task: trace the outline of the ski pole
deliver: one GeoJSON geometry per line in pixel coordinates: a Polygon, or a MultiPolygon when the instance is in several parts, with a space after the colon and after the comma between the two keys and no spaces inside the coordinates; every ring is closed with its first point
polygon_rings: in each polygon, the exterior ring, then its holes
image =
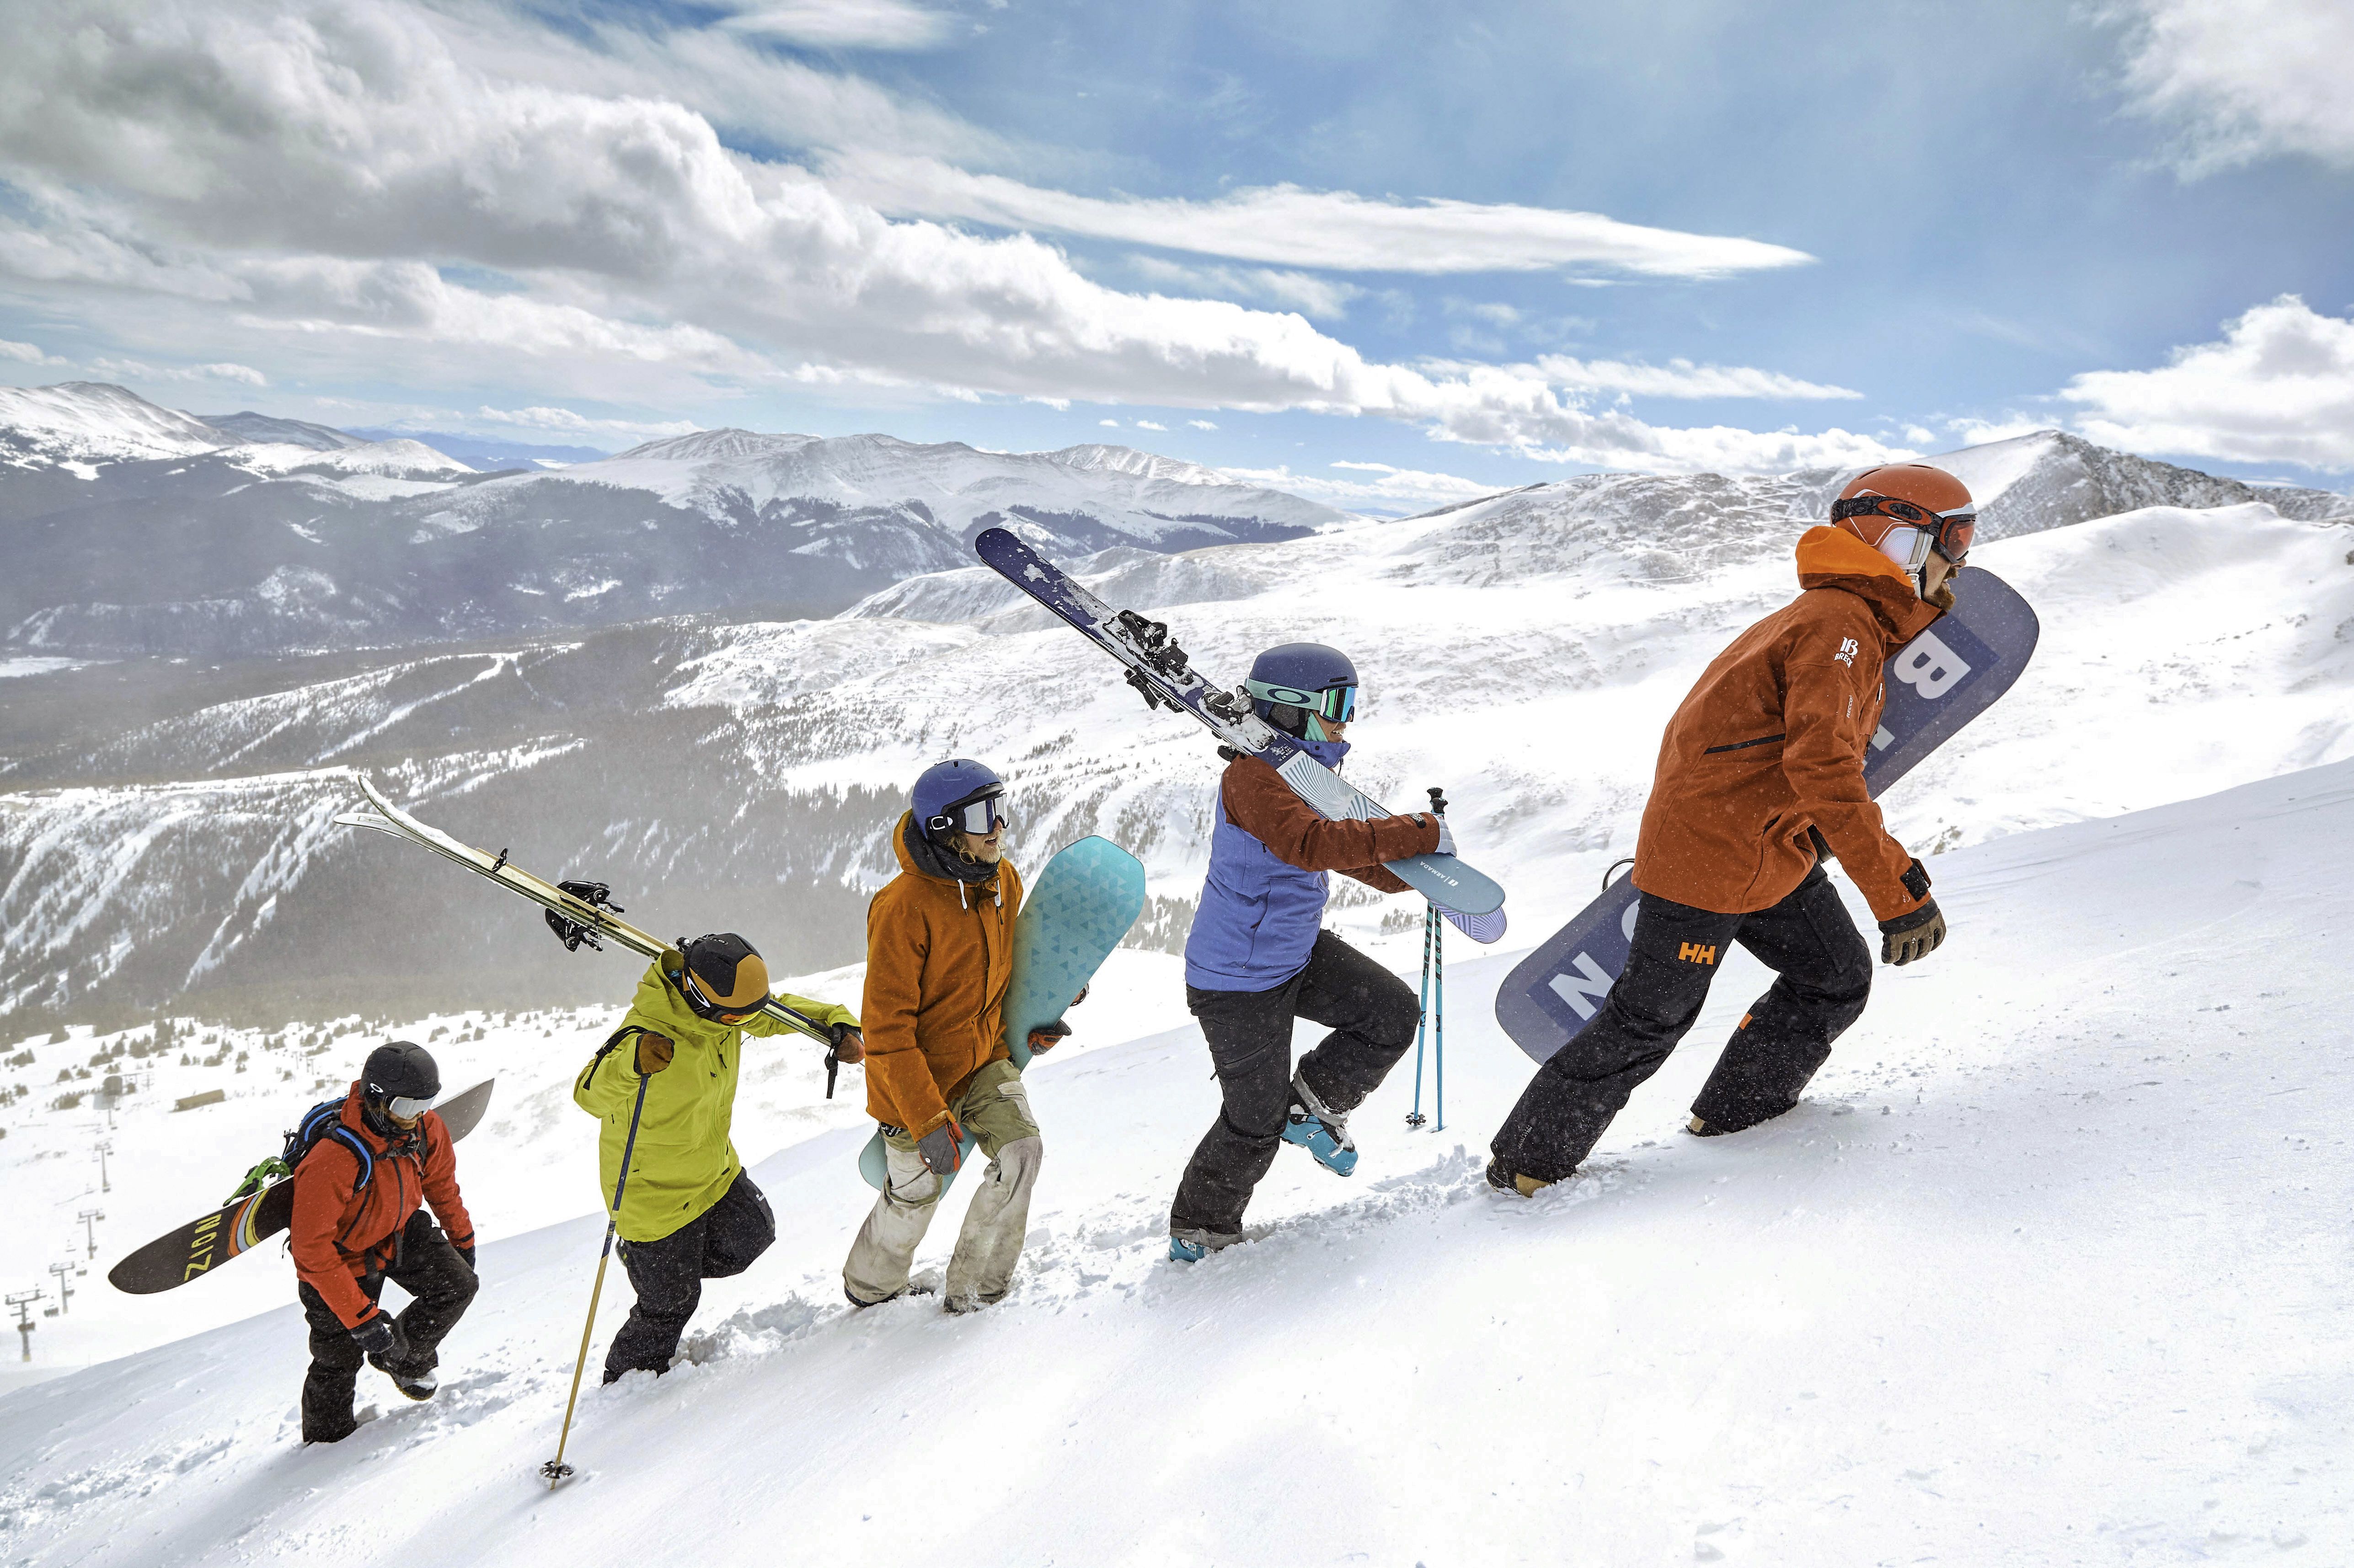
{"type": "Polygon", "coordinates": [[[1434,909],[1430,917],[1434,932],[1433,1054],[1435,1086],[1435,1132],[1444,1132],[1444,937],[1438,915],[1434,909]]]}
{"type": "Polygon", "coordinates": [[[596,1316],[602,1284],[617,1229],[620,1212],[650,1075],[641,1075],[620,1171],[617,1179],[612,1213],[606,1231],[563,1424],[557,1456],[542,1467],[540,1472],[552,1489],[575,1472],[563,1460],[596,1316]]]}
{"type": "Polygon", "coordinates": [[[1419,1109],[1423,1074],[1424,1044],[1427,1029],[1432,957],[1433,929],[1438,918],[1435,906],[1426,906],[1425,938],[1416,1049],[1414,1107],[1406,1119],[1408,1127],[1420,1127],[1426,1120],[1419,1109]]]}

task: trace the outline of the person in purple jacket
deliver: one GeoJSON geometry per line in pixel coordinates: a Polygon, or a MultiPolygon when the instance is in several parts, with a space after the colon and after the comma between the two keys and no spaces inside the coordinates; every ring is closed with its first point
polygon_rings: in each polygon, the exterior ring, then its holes
{"type": "MultiPolygon", "coordinates": [[[[1410,891],[1384,863],[1427,853],[1455,853],[1451,832],[1436,813],[1332,822],[1311,811],[1265,760],[1228,750],[1206,881],[1185,948],[1187,1000],[1208,1044],[1223,1097],[1222,1111],[1192,1156],[1172,1206],[1171,1257],[1187,1263],[1244,1238],[1241,1216],[1283,1141],[1302,1144],[1321,1165],[1346,1176],[1357,1161],[1344,1120],[1405,1054],[1419,1019],[1418,1000],[1405,982],[1320,927],[1334,870],[1388,894],[1410,891]],[[1293,1066],[1290,1047],[1296,1017],[1331,1025],[1331,1032],[1293,1066]]],[[[1355,709],[1358,678],[1348,657],[1320,643],[1291,643],[1269,649],[1255,661],[1246,684],[1257,714],[1329,767],[1337,768],[1349,748],[1343,736],[1355,709]]]]}

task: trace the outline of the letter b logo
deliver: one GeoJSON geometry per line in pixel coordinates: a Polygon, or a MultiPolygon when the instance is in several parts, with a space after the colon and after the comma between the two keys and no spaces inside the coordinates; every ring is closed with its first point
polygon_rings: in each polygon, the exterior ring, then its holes
{"type": "Polygon", "coordinates": [[[1930,631],[1923,631],[1893,660],[1892,672],[1896,678],[1915,689],[1923,697],[1933,700],[1943,696],[1956,683],[1970,673],[1971,666],[1930,631]]]}

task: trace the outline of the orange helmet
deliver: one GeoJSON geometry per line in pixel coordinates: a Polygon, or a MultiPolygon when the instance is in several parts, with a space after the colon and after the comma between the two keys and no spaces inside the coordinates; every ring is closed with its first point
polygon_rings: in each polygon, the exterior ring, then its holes
{"type": "Polygon", "coordinates": [[[1931,549],[1957,566],[1965,559],[1975,535],[1976,508],[1967,486],[1950,473],[1923,463],[1887,464],[1865,471],[1850,482],[1831,508],[1831,521],[1915,574],[1925,567],[1931,549]]]}

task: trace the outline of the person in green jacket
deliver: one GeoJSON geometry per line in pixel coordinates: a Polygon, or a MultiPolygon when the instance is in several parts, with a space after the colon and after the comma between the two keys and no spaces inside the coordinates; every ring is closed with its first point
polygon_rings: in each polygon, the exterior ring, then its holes
{"type": "MultiPolygon", "coordinates": [[[[628,1177],[614,1220],[637,1302],[609,1351],[602,1380],[610,1383],[630,1371],[667,1372],[684,1327],[699,1302],[703,1280],[741,1274],[775,1239],[774,1219],[764,1195],[745,1171],[729,1139],[744,1033],[776,1036],[792,1027],[758,1010],[769,994],[766,963],[744,938],[728,933],[701,937],[655,960],[639,983],[632,1008],[576,1081],[574,1101],[600,1119],[600,1183],[610,1208],[642,1083],[646,1086],[628,1177]]],[[[777,1001],[830,1029],[840,1059],[855,1063],[864,1054],[857,1017],[841,1006],[778,992],[777,1001]]]]}

